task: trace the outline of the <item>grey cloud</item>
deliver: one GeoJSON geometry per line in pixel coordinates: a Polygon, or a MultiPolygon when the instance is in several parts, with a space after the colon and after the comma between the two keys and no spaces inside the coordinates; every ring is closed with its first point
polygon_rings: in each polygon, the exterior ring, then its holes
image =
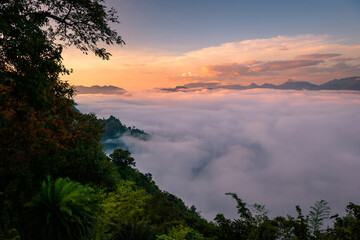
{"type": "Polygon", "coordinates": [[[331,58],[342,56],[342,54],[334,53],[331,53],[327,54],[309,54],[297,56],[296,59],[320,59],[325,60],[331,58]]]}
{"type": "Polygon", "coordinates": [[[76,101],[80,110],[84,112],[95,112],[100,117],[107,117],[111,114],[118,117],[128,125],[134,125],[153,135],[151,140],[146,142],[127,137],[121,138],[130,148],[141,171],[152,173],[155,180],[160,187],[180,197],[189,205],[194,205],[210,220],[220,211],[229,217],[236,217],[236,203],[223,193],[235,192],[247,202],[265,204],[270,210],[271,216],[290,214],[295,214],[295,205],[301,205],[305,210],[317,200],[324,199],[329,201],[334,213],[343,213],[345,207],[349,201],[359,202],[358,185],[360,181],[360,126],[360,94],[352,92],[251,90],[249,91],[215,91],[204,93],[147,93],[125,97],[121,96],[107,98],[84,96],[77,96],[76,101]]]}
{"type": "Polygon", "coordinates": [[[322,60],[286,60],[284,61],[274,61],[268,62],[260,66],[260,71],[267,71],[284,70],[301,67],[317,65],[323,62],[322,60]]]}
{"type": "Polygon", "coordinates": [[[340,62],[355,61],[360,60],[360,57],[354,57],[356,58],[350,57],[339,57],[337,58],[332,59],[330,60],[336,62],[340,62]]]}
{"type": "Polygon", "coordinates": [[[235,76],[240,75],[260,75],[265,74],[269,75],[269,72],[289,70],[291,69],[305,67],[317,65],[325,61],[319,59],[298,59],[294,60],[275,61],[263,62],[258,62],[260,63],[250,65],[246,64],[240,64],[234,63],[230,64],[212,65],[206,67],[209,71],[221,76],[222,75],[231,75],[235,76]]]}
{"type": "Polygon", "coordinates": [[[360,65],[350,65],[344,62],[345,61],[341,61],[329,67],[312,67],[295,69],[292,73],[294,74],[298,74],[299,76],[303,76],[307,74],[319,73],[323,73],[325,76],[325,74],[330,76],[328,77],[332,77],[336,74],[342,76],[354,76],[359,75],[360,71],[360,65]]]}

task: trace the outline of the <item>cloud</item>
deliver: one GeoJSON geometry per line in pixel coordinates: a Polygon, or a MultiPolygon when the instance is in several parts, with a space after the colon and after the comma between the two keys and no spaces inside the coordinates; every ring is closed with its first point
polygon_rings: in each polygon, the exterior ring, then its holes
{"type": "Polygon", "coordinates": [[[166,93],[152,92],[132,93],[132,96],[105,97],[95,96],[77,96],[76,101],[80,110],[84,112],[95,112],[100,117],[107,117],[112,114],[128,125],[134,125],[153,135],[150,141],[140,141],[130,137],[121,138],[130,148],[141,171],[152,173],[155,181],[162,188],[180,197],[189,205],[195,205],[207,219],[212,219],[217,213],[222,212],[228,217],[236,217],[236,203],[223,193],[235,192],[247,202],[265,204],[270,210],[271,216],[291,214],[295,215],[295,205],[299,205],[306,211],[317,200],[326,199],[332,208],[332,213],[343,213],[348,201],[359,202],[358,185],[360,181],[360,144],[360,94],[352,92],[265,90],[249,90],[247,91],[221,91],[182,93],[166,93]]]}
{"type": "Polygon", "coordinates": [[[339,54],[335,53],[336,54],[310,54],[302,55],[295,57],[298,59],[320,59],[325,60],[331,58],[337,57],[342,55],[343,54],[339,54]]]}
{"type": "Polygon", "coordinates": [[[240,75],[253,75],[266,74],[271,71],[282,71],[301,67],[312,66],[317,65],[324,62],[323,60],[313,60],[301,59],[299,60],[273,61],[265,62],[264,63],[251,61],[250,63],[246,64],[240,64],[234,63],[230,64],[212,65],[203,67],[203,71],[212,76],[227,75],[237,76],[240,75]]]}
{"type": "Polygon", "coordinates": [[[340,57],[336,58],[330,60],[332,61],[339,62],[354,61],[360,60],[360,58],[358,57],[340,57]]]}

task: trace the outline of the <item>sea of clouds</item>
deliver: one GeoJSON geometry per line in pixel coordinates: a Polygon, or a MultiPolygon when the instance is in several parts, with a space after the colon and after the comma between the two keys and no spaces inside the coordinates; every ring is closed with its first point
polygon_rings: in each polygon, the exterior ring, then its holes
{"type": "Polygon", "coordinates": [[[306,215],[309,208],[315,201],[323,199],[328,201],[333,213],[344,214],[345,207],[349,202],[360,203],[359,187],[360,177],[360,92],[260,90],[241,91],[213,91],[182,93],[140,92],[124,96],[88,95],[79,95],[75,99],[81,112],[94,112],[99,117],[115,116],[128,126],[135,126],[152,135],[150,140],[144,141],[129,137],[121,138],[129,147],[136,160],[137,168],[143,172],[150,172],[160,188],[170,192],[183,199],[188,206],[195,205],[205,218],[212,220],[218,212],[230,218],[236,217],[236,202],[224,193],[233,192],[250,204],[254,203],[265,204],[270,211],[270,216],[284,215],[288,214],[295,215],[295,205],[301,205],[306,215]]]}

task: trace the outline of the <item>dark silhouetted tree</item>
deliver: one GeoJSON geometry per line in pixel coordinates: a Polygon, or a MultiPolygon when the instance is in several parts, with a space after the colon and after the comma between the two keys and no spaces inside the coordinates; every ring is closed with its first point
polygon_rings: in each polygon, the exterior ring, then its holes
{"type": "Polygon", "coordinates": [[[135,167],[135,161],[131,154],[128,150],[124,150],[120,148],[116,149],[115,149],[112,154],[109,155],[110,158],[113,163],[117,166],[121,168],[131,167],[135,167]]]}

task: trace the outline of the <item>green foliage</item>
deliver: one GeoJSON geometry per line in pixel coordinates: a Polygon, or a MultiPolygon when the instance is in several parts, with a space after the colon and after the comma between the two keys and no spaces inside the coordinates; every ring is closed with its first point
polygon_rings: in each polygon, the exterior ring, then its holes
{"type": "Polygon", "coordinates": [[[55,239],[59,240],[64,239],[80,239],[87,238],[92,235],[96,221],[96,217],[97,205],[95,201],[95,197],[93,191],[90,187],[81,185],[79,183],[65,179],[59,178],[52,182],[49,176],[46,182],[44,181],[38,194],[29,202],[25,205],[26,209],[24,220],[25,237],[28,239],[55,239]]]}
{"type": "Polygon", "coordinates": [[[296,206],[296,210],[298,214],[297,218],[294,222],[294,231],[293,229],[294,234],[297,238],[298,239],[302,239],[304,240],[309,239],[309,231],[308,218],[306,218],[302,213],[302,208],[301,210],[300,206],[296,206]]]}
{"type": "Polygon", "coordinates": [[[336,220],[332,229],[328,229],[328,231],[330,238],[328,239],[332,239],[353,240],[359,240],[360,238],[360,205],[357,205],[351,202],[346,206],[347,215],[343,217],[336,217],[336,220]]]}
{"type": "Polygon", "coordinates": [[[98,218],[98,230],[97,239],[113,239],[116,235],[122,228],[125,224],[134,224],[141,221],[145,219],[145,208],[147,200],[150,199],[150,195],[144,190],[137,187],[134,182],[125,181],[121,181],[118,185],[115,191],[108,193],[103,193],[101,199],[102,197],[101,206],[101,211],[97,218],[98,218]]]}
{"type": "Polygon", "coordinates": [[[152,175],[149,173],[144,174],[135,168],[136,164],[134,159],[129,151],[125,150],[119,148],[114,150],[112,154],[109,155],[112,165],[121,179],[135,182],[137,186],[144,189],[149,193],[154,193],[158,188],[155,183],[152,179],[152,175]]]}
{"type": "Polygon", "coordinates": [[[237,204],[236,208],[238,209],[238,213],[241,219],[247,221],[251,219],[252,217],[251,211],[245,206],[247,205],[246,203],[241,200],[243,199],[238,198],[237,194],[233,193],[226,193],[226,195],[230,195],[237,203],[237,204]]]}
{"type": "Polygon", "coordinates": [[[145,212],[148,220],[152,225],[156,226],[157,233],[165,233],[173,227],[180,225],[188,225],[204,234],[206,236],[214,234],[215,230],[213,224],[210,224],[199,215],[194,207],[189,209],[182,200],[172,194],[165,191],[161,191],[157,190],[152,194],[145,207],[145,212]]]}
{"type": "Polygon", "coordinates": [[[0,231],[0,239],[7,240],[21,240],[21,238],[20,234],[17,229],[11,228],[13,229],[9,229],[5,231],[4,232],[0,231]]]}
{"type": "Polygon", "coordinates": [[[164,234],[159,236],[157,236],[157,240],[206,240],[210,238],[204,238],[202,234],[189,227],[183,226],[184,225],[179,225],[171,228],[168,234],[164,234]]]}
{"type": "Polygon", "coordinates": [[[294,218],[288,215],[287,218],[280,216],[276,217],[274,220],[276,223],[279,230],[278,234],[278,238],[281,239],[296,239],[296,238],[293,232],[294,230],[294,218]]]}
{"type": "Polygon", "coordinates": [[[237,202],[237,206],[239,218],[232,221],[226,218],[222,214],[218,214],[215,218],[216,222],[220,228],[219,235],[219,239],[267,239],[269,240],[274,239],[278,239],[279,233],[278,223],[274,220],[269,219],[267,215],[268,211],[264,205],[256,204],[250,205],[248,209],[248,204],[241,199],[234,193],[228,193],[225,195],[230,195],[237,202]]]}

